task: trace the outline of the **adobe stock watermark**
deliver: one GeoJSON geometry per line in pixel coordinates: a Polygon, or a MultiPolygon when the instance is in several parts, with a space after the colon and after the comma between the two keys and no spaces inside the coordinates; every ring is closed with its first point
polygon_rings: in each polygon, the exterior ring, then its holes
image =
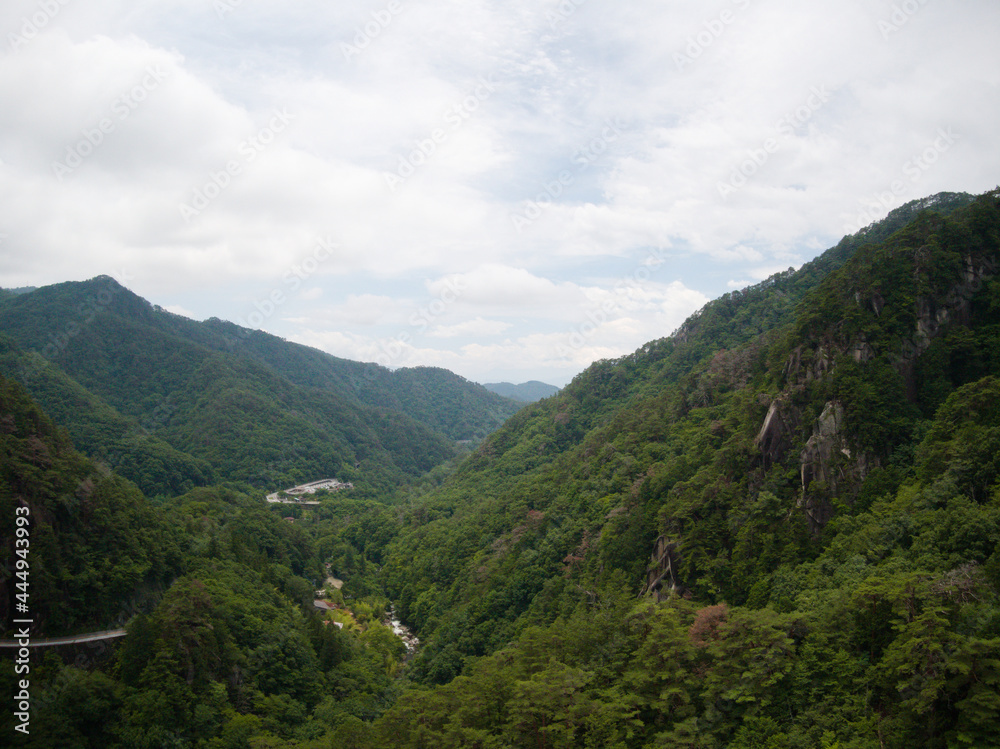
{"type": "Polygon", "coordinates": [[[253,162],[276,139],[277,135],[285,130],[294,117],[284,109],[273,111],[270,121],[255,134],[240,143],[237,150],[242,160],[235,159],[228,161],[221,169],[209,172],[208,178],[201,186],[193,188],[190,203],[184,202],[177,205],[181,216],[187,223],[197,217],[230,186],[235,178],[241,175],[245,166],[253,162]]]}
{"type": "Polygon", "coordinates": [[[582,348],[597,332],[600,326],[610,321],[611,316],[622,309],[622,297],[632,290],[639,288],[652,278],[652,274],[665,262],[666,255],[661,248],[654,248],[632,273],[616,282],[613,288],[614,295],[587,311],[585,320],[579,324],[568,334],[565,344],[556,344],[556,353],[562,360],[570,360],[574,351],[582,348]]]}
{"type": "MultiPolygon", "coordinates": [[[[298,294],[304,283],[319,270],[321,266],[334,256],[340,245],[330,237],[318,238],[310,254],[303,260],[291,266],[282,277],[283,286],[276,286],[268,294],[252,303],[253,310],[247,314],[246,318],[238,317],[237,322],[241,329],[238,335],[245,338],[250,335],[250,330],[261,329],[265,322],[276,314],[282,306],[298,294]]],[[[227,341],[230,349],[240,341],[235,339],[227,341]]]]}
{"type": "MultiPolygon", "coordinates": [[[[736,20],[737,16],[735,12],[729,9],[724,9],[715,17],[703,22],[703,29],[695,34],[688,36],[686,45],[683,51],[674,52],[673,59],[678,71],[682,71],[690,66],[703,55],[706,50],[713,45],[736,20]]],[[[736,6],[738,10],[745,11],[751,5],[751,0],[731,0],[732,5],[736,6]]]]}
{"type": "Polygon", "coordinates": [[[391,0],[383,9],[371,12],[371,20],[356,28],[350,44],[344,42],[340,42],[340,48],[345,60],[349,62],[356,56],[360,54],[371,45],[403,10],[403,6],[400,0],[391,0]]]}
{"type": "MultiPolygon", "coordinates": [[[[749,181],[769,160],[772,155],[779,151],[784,141],[774,136],[769,136],[756,148],[747,151],[747,158],[732,170],[729,180],[717,182],[717,189],[722,199],[727,199],[729,195],[745,186],[749,181]]],[[[810,93],[802,105],[776,121],[773,127],[776,133],[786,140],[794,137],[796,129],[804,125],[830,100],[831,96],[824,85],[810,87],[810,93]]]]}
{"type": "Polygon", "coordinates": [[[888,18],[879,20],[878,27],[884,41],[888,41],[891,35],[900,31],[911,19],[915,15],[927,4],[929,0],[904,0],[902,3],[892,5],[892,12],[888,18]]]}
{"type": "Polygon", "coordinates": [[[425,334],[433,322],[445,314],[450,307],[458,301],[467,289],[466,282],[461,276],[453,276],[444,280],[443,287],[433,300],[420,306],[418,310],[410,315],[408,322],[412,330],[403,330],[388,341],[380,343],[380,350],[375,359],[375,363],[388,368],[397,360],[404,355],[407,347],[419,336],[425,334]]]}
{"type": "Polygon", "coordinates": [[[22,17],[22,23],[19,29],[18,33],[10,32],[7,37],[9,53],[14,53],[38,37],[69,2],[69,0],[40,0],[37,4],[40,9],[31,15],[22,17]]]}
{"type": "MultiPolygon", "coordinates": [[[[34,614],[30,604],[30,575],[33,563],[31,559],[31,532],[33,524],[30,507],[22,501],[14,510],[15,520],[13,528],[5,529],[12,541],[10,545],[15,559],[10,575],[12,595],[12,624],[17,625],[15,632],[16,653],[14,671],[18,676],[29,677],[31,672],[30,648],[31,644],[31,633],[34,623],[34,614]]],[[[29,678],[20,678],[17,682],[20,691],[14,695],[14,719],[22,722],[15,725],[15,730],[29,735],[32,703],[29,678]]]]}
{"type": "MultiPolygon", "coordinates": [[[[179,408],[171,402],[172,394],[165,396],[160,396],[157,405],[143,417],[135,426],[130,428],[126,436],[132,436],[137,435],[144,438],[152,438],[155,431],[163,426],[179,408]]],[[[105,454],[100,453],[94,458],[98,465],[98,473],[104,476],[117,469],[133,453],[119,449],[115,449],[105,454]]],[[[87,480],[79,482],[83,485],[87,480]]],[[[95,480],[92,475],[89,480],[95,480]]]]}
{"type": "Polygon", "coordinates": [[[168,76],[158,64],[145,68],[145,74],[139,83],[113,100],[110,106],[111,114],[116,116],[118,122],[110,117],[103,117],[93,126],[82,131],[80,140],[66,148],[66,157],[61,161],[53,161],[51,166],[54,174],[60,182],[76,170],[105,143],[108,136],[115,132],[118,124],[126,120],[168,76]]]}
{"type": "Polygon", "coordinates": [[[491,81],[481,77],[476,88],[459,103],[451,106],[443,116],[445,127],[434,128],[426,138],[414,142],[414,148],[405,156],[400,156],[396,171],[384,175],[388,186],[393,193],[437,152],[438,148],[454,135],[495,92],[495,84],[491,81]]]}
{"type": "Polygon", "coordinates": [[[161,398],[157,406],[142,419],[137,429],[138,433],[145,437],[151,437],[153,432],[165,424],[176,411],[177,407],[170,402],[170,396],[166,396],[161,398]]]}
{"type": "Polygon", "coordinates": [[[561,0],[558,5],[555,11],[547,11],[546,18],[553,30],[557,30],[558,26],[566,22],[587,0],[561,0]]]}
{"type": "Polygon", "coordinates": [[[859,200],[863,208],[853,223],[845,223],[844,228],[846,233],[853,234],[868,225],[883,218],[893,209],[902,204],[901,197],[912,190],[913,186],[919,182],[925,173],[933,167],[947,151],[951,149],[961,138],[951,127],[938,129],[933,140],[920,152],[912,156],[902,165],[900,177],[891,181],[887,189],[875,193],[871,196],[859,200]]]}
{"type": "Polygon", "coordinates": [[[213,6],[219,19],[223,20],[237,9],[243,2],[243,0],[214,0],[213,6]]]}
{"type": "MultiPolygon", "coordinates": [[[[75,317],[62,324],[57,331],[48,334],[47,341],[40,351],[31,351],[27,360],[21,367],[19,373],[23,383],[27,383],[34,379],[50,361],[58,358],[76,337],[80,335],[95,319],[97,315],[111,304],[117,291],[114,287],[102,288],[95,294],[89,295],[74,308],[75,317]]],[[[124,272],[115,275],[115,279],[123,286],[125,280],[132,279],[124,272]]]]}
{"type": "Polygon", "coordinates": [[[606,120],[600,135],[593,138],[584,146],[576,149],[572,155],[571,161],[576,167],[572,170],[562,170],[554,179],[543,184],[540,191],[533,199],[525,201],[520,211],[510,213],[509,218],[519,234],[529,225],[540,218],[548,207],[564,193],[566,189],[574,184],[579,174],[596,161],[609,150],[610,145],[618,140],[623,134],[623,123],[616,117],[606,120]]]}

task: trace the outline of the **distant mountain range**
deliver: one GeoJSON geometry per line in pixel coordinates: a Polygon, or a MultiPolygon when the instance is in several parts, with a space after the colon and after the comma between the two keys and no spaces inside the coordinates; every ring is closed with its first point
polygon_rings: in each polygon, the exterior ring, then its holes
{"type": "Polygon", "coordinates": [[[15,295],[28,293],[34,291],[38,287],[25,286],[27,287],[16,287],[4,289],[0,289],[0,298],[11,295],[15,295]]]}
{"type": "Polygon", "coordinates": [[[532,380],[521,384],[513,384],[508,382],[492,383],[486,383],[482,386],[492,392],[517,401],[528,403],[532,403],[559,393],[559,388],[539,381],[532,380]]]}
{"type": "Polygon", "coordinates": [[[424,367],[390,370],[377,365],[348,361],[265,333],[216,319],[196,322],[156,307],[105,275],[83,282],[60,283],[25,293],[0,293],[0,373],[18,380],[57,423],[67,429],[79,449],[136,482],[149,495],[172,494],[212,482],[236,480],[257,488],[276,489],[310,480],[334,477],[353,482],[360,491],[383,491],[455,457],[458,442],[477,443],[523,406],[444,369],[424,367]]]}

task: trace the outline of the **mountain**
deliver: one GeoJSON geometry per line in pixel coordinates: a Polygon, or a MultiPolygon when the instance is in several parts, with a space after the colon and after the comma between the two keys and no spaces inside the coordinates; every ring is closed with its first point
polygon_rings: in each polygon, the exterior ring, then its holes
{"type": "Polygon", "coordinates": [[[531,403],[551,396],[559,392],[559,388],[539,381],[532,380],[524,383],[514,384],[506,382],[494,383],[487,383],[482,386],[488,390],[507,398],[522,402],[531,403]]]}
{"type": "Polygon", "coordinates": [[[20,294],[28,293],[35,290],[38,287],[15,287],[13,288],[8,288],[4,289],[0,288],[0,298],[7,296],[14,296],[20,294]]]}
{"type": "MultiPolygon", "coordinates": [[[[269,506],[231,481],[149,501],[128,482],[79,454],[19,384],[0,379],[0,521],[13,528],[19,508],[30,507],[31,576],[46,627],[109,626],[128,614],[127,635],[106,654],[51,655],[32,670],[33,746],[203,746],[336,747],[728,747],[902,749],[996,746],[1000,694],[1000,189],[977,197],[953,193],[912,202],[801,267],[709,303],[672,334],[618,359],[596,362],[557,394],[520,409],[453,469],[401,475],[397,492],[338,492],[315,506],[269,506]],[[398,619],[417,632],[421,646],[413,654],[393,631],[398,619]]],[[[275,362],[266,339],[240,349],[206,357],[150,435],[127,434],[149,455],[210,438],[215,451],[253,462],[264,447],[246,430],[236,448],[200,431],[203,412],[230,397],[237,411],[275,406],[274,418],[302,418],[283,406],[310,397],[321,412],[333,378],[307,350],[282,349],[290,360],[275,362]]],[[[92,406],[95,419],[78,427],[98,438],[135,420],[127,400],[52,365],[39,368],[37,389],[68,412],[92,406]]],[[[196,351],[160,338],[163,383],[196,351]]],[[[369,464],[388,472],[403,455],[387,448],[369,464]]],[[[336,370],[348,406],[360,402],[346,369],[336,370]]],[[[17,342],[8,341],[3,360],[31,364],[17,342]]],[[[10,534],[0,546],[9,571],[19,552],[10,534]]],[[[17,577],[2,577],[6,601],[18,601],[17,577]]],[[[418,382],[448,383],[440,372],[415,372],[418,382]]],[[[13,693],[17,678],[9,666],[0,679],[13,693]]],[[[213,482],[225,461],[206,461],[213,482]]],[[[0,730],[12,732],[10,711],[0,718],[0,730]]],[[[215,323],[192,329],[211,340],[215,323]]]]}
{"type": "Polygon", "coordinates": [[[26,391],[15,382],[0,376],[0,518],[11,531],[5,534],[0,550],[11,571],[17,558],[27,563],[17,569],[29,570],[26,586],[15,588],[19,578],[4,574],[0,591],[0,615],[5,623],[12,621],[17,590],[27,594],[20,601],[30,600],[31,617],[41,631],[58,634],[96,623],[111,623],[113,615],[143,593],[165,587],[179,567],[179,529],[168,527],[149,501],[131,483],[97,466],[76,451],[71,441],[31,400],[26,391]],[[22,537],[30,543],[15,543],[15,526],[31,531],[22,537]],[[18,556],[16,549],[28,552],[18,556]]]}
{"type": "Polygon", "coordinates": [[[480,441],[520,407],[509,399],[492,395],[483,387],[442,368],[419,367],[390,370],[381,366],[344,360],[314,349],[213,318],[204,323],[204,327],[218,335],[230,349],[269,367],[293,384],[343,393],[362,404],[401,412],[457,441],[480,441]]]}
{"type": "MultiPolygon", "coordinates": [[[[316,578],[323,574],[315,539],[252,496],[225,487],[199,488],[179,497],[154,502],[143,496],[134,484],[76,452],[67,434],[46,417],[19,383],[0,377],[0,522],[12,531],[1,536],[0,553],[7,574],[0,576],[0,610],[5,638],[32,638],[110,630],[127,624],[128,637],[37,650],[15,670],[14,657],[0,660],[0,686],[6,694],[30,693],[30,711],[5,711],[0,720],[6,746],[153,748],[171,745],[247,746],[249,737],[274,730],[287,737],[290,717],[318,711],[324,720],[310,720],[312,737],[344,735],[343,721],[360,722],[351,712],[374,714],[394,691],[386,663],[395,664],[400,642],[377,619],[388,603],[370,597],[354,605],[368,617],[347,630],[325,625],[313,608],[316,578]]],[[[364,500],[343,499],[346,507],[364,507],[364,500]]]]}
{"type": "MultiPolygon", "coordinates": [[[[423,736],[475,735],[478,729],[511,742],[522,726],[559,725],[578,741],[604,735],[608,746],[636,733],[671,746],[751,746],[750,736],[783,734],[781,746],[864,743],[891,732],[894,745],[938,746],[966,735],[982,742],[1000,713],[1000,610],[997,597],[1000,529],[1000,422],[993,400],[1000,395],[1000,191],[977,197],[953,195],[912,203],[800,268],[712,302],[668,338],[650,343],[629,356],[594,364],[554,397],[524,408],[488,439],[449,481],[410,513],[385,555],[384,582],[404,621],[416,628],[425,645],[412,667],[415,678],[440,686],[435,697],[445,712],[419,712],[423,736]],[[853,682],[825,701],[836,721],[809,707],[842,660],[853,682]],[[510,722],[451,718],[489,695],[508,694],[490,709],[510,722]],[[966,669],[974,651],[990,659],[988,685],[966,669]],[[571,695],[544,708],[529,705],[548,691],[571,695]],[[610,720],[606,735],[571,721],[610,720]],[[635,607],[635,595],[660,604],[635,607]]],[[[395,734],[414,737],[416,695],[385,717],[395,734]]]]}
{"type": "Polygon", "coordinates": [[[236,481],[271,490],[326,476],[352,481],[361,491],[384,491],[455,457],[455,442],[481,440],[521,406],[444,370],[425,368],[390,371],[379,366],[348,361],[263,333],[216,320],[198,323],[155,307],[106,276],[87,281],[58,284],[0,300],[0,372],[19,380],[88,455],[116,468],[150,494],[173,494],[215,481],[236,481]]]}
{"type": "MultiPolygon", "coordinates": [[[[555,397],[526,407],[492,435],[433,498],[444,518],[399,541],[408,562],[397,589],[402,601],[442,584],[452,606],[463,600],[489,620],[493,609],[471,603],[482,598],[484,566],[467,534],[499,543],[526,518],[551,513],[559,519],[539,524],[560,537],[551,547],[550,572],[586,535],[590,560],[606,571],[620,567],[638,587],[658,535],[682,538],[687,555],[683,585],[701,595],[743,602],[753,587],[732,573],[733,509],[765,490],[782,498],[784,509],[809,532],[820,533],[838,503],[870,502],[876,486],[895,488],[900,477],[892,467],[912,451],[921,426],[952,391],[997,369],[994,293],[996,197],[950,195],[907,204],[877,225],[846,239],[812,262],[709,303],[669,337],[649,343],[622,359],[594,363],[555,397]],[[414,560],[414,545],[441,550],[441,544],[468,549],[478,583],[422,572],[414,560]],[[457,593],[464,583],[470,586],[465,598],[457,593]],[[925,204],[942,210],[920,212],[925,204]],[[507,513],[499,525],[491,518],[507,513]]],[[[524,577],[523,566],[509,559],[489,585],[508,587],[524,577]]],[[[502,626],[491,629],[496,643],[510,634],[502,626]]],[[[524,605],[540,590],[529,587],[520,599],[524,605]]]]}

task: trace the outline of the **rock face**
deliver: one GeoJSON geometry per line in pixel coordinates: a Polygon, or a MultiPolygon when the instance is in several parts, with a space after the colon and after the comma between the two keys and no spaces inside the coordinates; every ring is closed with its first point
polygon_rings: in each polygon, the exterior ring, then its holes
{"type": "Polygon", "coordinates": [[[783,371],[783,376],[790,383],[790,387],[802,386],[814,380],[820,379],[833,370],[834,362],[834,353],[824,344],[815,349],[799,346],[790,353],[783,371]]]}
{"type": "Polygon", "coordinates": [[[754,441],[755,446],[760,450],[763,456],[765,469],[778,462],[791,445],[791,431],[787,416],[783,414],[782,402],[777,398],[771,403],[763,423],[754,441]]]}
{"type": "Polygon", "coordinates": [[[863,332],[852,345],[849,352],[855,362],[862,363],[866,362],[874,358],[875,354],[874,350],[868,342],[863,332]]]}
{"type": "MultiPolygon", "coordinates": [[[[866,454],[852,450],[844,434],[845,412],[844,405],[836,400],[826,404],[799,456],[801,488],[801,494],[797,504],[806,513],[812,532],[818,532],[830,520],[834,511],[833,497],[851,502],[869,470],[869,458],[866,454]]],[[[801,420],[798,410],[783,398],[773,400],[755,440],[755,446],[760,450],[765,471],[780,461],[799,438],[801,420]]]]}
{"type": "Polygon", "coordinates": [[[813,532],[819,531],[832,517],[834,509],[832,498],[837,497],[850,501],[869,471],[869,461],[864,453],[853,454],[842,432],[845,418],[843,405],[838,400],[826,403],[812,434],[806,442],[800,455],[800,472],[802,492],[798,505],[804,509],[813,532]]]}
{"type": "Polygon", "coordinates": [[[647,579],[641,595],[653,595],[658,602],[669,598],[671,593],[685,594],[689,592],[680,581],[679,574],[680,557],[678,543],[661,534],[656,540],[649,567],[647,569],[647,579]]]}
{"type": "MultiPolygon", "coordinates": [[[[827,402],[800,454],[800,468],[802,491],[798,504],[805,511],[813,532],[820,530],[834,514],[833,498],[850,503],[870,470],[878,464],[868,454],[853,452],[843,433],[845,415],[843,403],[827,402]]],[[[789,394],[832,373],[836,355],[845,354],[862,364],[876,357],[877,344],[860,332],[850,343],[830,346],[829,341],[814,348],[799,346],[790,353],[783,372],[787,384],[785,393],[772,402],[755,442],[763,457],[765,469],[778,461],[795,442],[798,432],[797,412],[789,403],[789,394]]],[[[942,296],[920,296],[915,301],[915,324],[911,337],[904,341],[893,359],[894,365],[903,377],[909,398],[914,401],[917,396],[914,372],[915,360],[951,325],[968,323],[971,312],[971,300],[996,273],[998,264],[994,258],[969,254],[964,257],[961,278],[942,296]]],[[[879,318],[887,302],[877,290],[867,294],[855,293],[855,302],[879,318]]],[[[916,273],[921,273],[921,263],[929,262],[932,255],[925,247],[915,252],[916,273]]]]}
{"type": "Polygon", "coordinates": [[[982,289],[983,282],[993,276],[996,271],[996,262],[991,258],[966,256],[963,260],[964,267],[961,282],[952,287],[946,296],[938,301],[930,297],[922,297],[917,300],[917,317],[916,332],[912,340],[914,350],[911,355],[915,356],[928,347],[932,339],[938,335],[942,328],[952,322],[967,323],[969,318],[972,297],[982,289]]]}
{"type": "Polygon", "coordinates": [[[925,296],[916,299],[916,328],[912,337],[903,343],[895,364],[907,383],[908,396],[915,397],[913,369],[915,359],[930,346],[934,338],[941,334],[948,325],[955,323],[963,324],[968,322],[971,310],[971,298],[982,289],[984,282],[996,275],[997,263],[992,257],[975,257],[968,255],[963,258],[962,280],[951,288],[946,296],[941,299],[925,296]]]}

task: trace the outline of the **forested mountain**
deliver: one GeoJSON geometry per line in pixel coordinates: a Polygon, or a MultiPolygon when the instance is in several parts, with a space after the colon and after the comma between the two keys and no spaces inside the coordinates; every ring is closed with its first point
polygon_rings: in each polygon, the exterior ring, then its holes
{"type": "Polygon", "coordinates": [[[523,383],[515,384],[506,382],[494,383],[485,383],[484,387],[490,391],[511,399],[524,402],[534,402],[553,395],[558,392],[560,388],[535,380],[523,383]]]}
{"type": "Polygon", "coordinates": [[[404,700],[387,719],[405,746],[418,746],[416,736],[490,736],[534,746],[528,735],[562,736],[567,745],[609,745],[751,746],[768,735],[774,746],[843,746],[988,745],[1000,713],[1000,612],[997,608],[1000,427],[996,407],[1000,369],[1000,206],[993,192],[971,203],[960,195],[908,207],[801,268],[710,304],[673,335],[619,360],[596,363],[554,398],[522,410],[465,462],[454,479],[414,508],[388,551],[383,580],[404,618],[419,630],[426,644],[411,671],[423,682],[455,685],[404,700]],[[831,673],[841,673],[837,696],[822,696],[831,673]],[[662,604],[632,609],[639,593],[662,604]]]}
{"type": "MultiPolygon", "coordinates": [[[[309,716],[307,734],[317,737],[379,715],[399,688],[390,677],[404,647],[379,618],[388,603],[379,597],[354,598],[350,623],[343,630],[313,614],[314,589],[324,573],[319,550],[328,555],[334,548],[320,537],[332,527],[328,513],[318,515],[311,535],[266,507],[260,498],[222,487],[198,488],[180,497],[152,503],[132,484],[76,452],[67,434],[44,416],[19,384],[0,376],[0,520],[7,529],[20,528],[27,534],[5,533],[0,542],[4,573],[0,579],[0,610],[5,638],[13,634],[12,618],[30,618],[33,638],[129,625],[129,636],[119,646],[104,642],[32,652],[29,671],[15,672],[11,649],[2,651],[0,678],[5,694],[13,695],[30,681],[30,724],[26,733],[14,732],[15,718],[8,708],[0,717],[4,745],[68,749],[77,747],[252,746],[256,735],[288,735],[309,716]],[[13,604],[25,606],[13,616],[13,604]]],[[[356,512],[367,503],[345,497],[337,507],[356,512]]],[[[344,577],[356,567],[344,565],[344,577]]]]}
{"type": "MultiPolygon", "coordinates": [[[[40,581],[40,608],[53,623],[58,590],[76,583],[136,612],[123,643],[81,667],[50,657],[36,675],[43,746],[92,747],[616,747],[892,749],[999,746],[1000,688],[1000,189],[978,197],[949,193],[909,204],[803,266],[710,303],[673,334],[618,360],[596,362],[559,393],[518,411],[451,472],[439,468],[389,493],[327,496],[318,507],[270,507],[232,486],[203,488],[149,503],[123,479],[105,476],[89,495],[78,482],[95,471],[13,383],[2,382],[5,522],[23,504],[32,506],[33,537],[56,539],[65,556],[40,581]],[[91,522],[112,533],[142,517],[144,555],[127,539],[119,552],[90,550],[91,522]],[[422,641],[412,658],[379,619],[390,603],[422,641]],[[329,573],[345,585],[326,594],[335,611],[317,614],[309,598],[329,573]]],[[[238,381],[290,399],[334,389],[304,351],[290,350],[288,361],[275,363],[264,342],[237,357],[210,357],[189,392],[222,403],[213,383],[238,381]]],[[[148,450],[184,447],[205,437],[187,422],[203,408],[183,399],[148,450]]],[[[74,375],[74,390],[46,367],[47,387],[70,403],[104,404],[100,387],[74,375]]],[[[110,432],[137,415],[109,401],[87,429],[110,432]]],[[[254,459],[258,444],[225,445],[221,438],[212,445],[232,462],[254,459]]],[[[234,411],[254,407],[250,398],[233,401],[234,411]]],[[[5,357],[23,355],[9,342],[5,357]]]]}
{"type": "Polygon", "coordinates": [[[67,428],[80,449],[135,481],[148,494],[175,494],[195,486],[226,480],[272,489],[329,476],[351,481],[363,492],[385,491],[454,457],[456,441],[480,441],[520,406],[442,369],[422,368],[391,371],[379,366],[348,361],[262,333],[213,319],[200,324],[155,307],[105,276],[86,282],[58,284],[0,300],[0,372],[21,381],[52,417],[67,428]]]}
{"type": "Polygon", "coordinates": [[[60,634],[98,623],[112,623],[116,613],[147,593],[165,587],[181,565],[180,529],[168,526],[133,484],[85,459],[74,448],[67,434],[49,420],[16,382],[0,377],[0,512],[5,528],[2,553],[5,567],[0,595],[0,617],[7,632],[14,608],[15,570],[15,507],[26,508],[31,527],[30,544],[16,546],[29,549],[26,581],[33,617],[40,631],[60,634]]]}

